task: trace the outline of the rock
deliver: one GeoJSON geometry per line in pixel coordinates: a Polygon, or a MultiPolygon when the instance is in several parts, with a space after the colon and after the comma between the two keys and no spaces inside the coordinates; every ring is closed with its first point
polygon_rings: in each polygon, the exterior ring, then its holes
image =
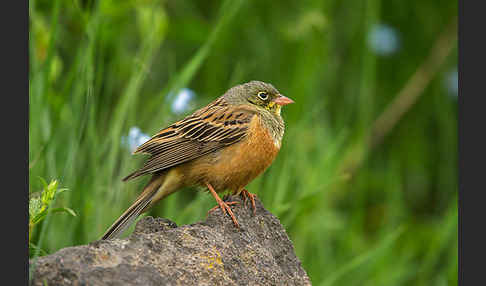
{"type": "Polygon", "coordinates": [[[228,198],[239,203],[232,208],[240,225],[239,229],[235,228],[229,216],[223,215],[220,209],[211,212],[205,221],[189,225],[179,226],[167,219],[148,217],[139,220],[134,231],[128,238],[96,241],[86,245],[64,248],[53,254],[38,258],[34,266],[34,260],[29,260],[29,267],[33,268],[31,285],[91,285],[311,285],[310,281],[299,260],[295,255],[293,246],[279,220],[264,208],[257,199],[255,216],[248,200],[246,204],[237,196],[228,198]]]}

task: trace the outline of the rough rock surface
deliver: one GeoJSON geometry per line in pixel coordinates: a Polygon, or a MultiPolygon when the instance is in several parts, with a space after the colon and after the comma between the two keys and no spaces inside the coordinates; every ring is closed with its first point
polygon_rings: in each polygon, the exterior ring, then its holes
{"type": "MultiPolygon", "coordinates": [[[[220,209],[210,213],[206,221],[177,227],[175,223],[163,218],[145,217],[138,222],[134,231],[128,238],[93,242],[86,245],[64,248],[53,254],[38,258],[33,273],[31,285],[43,285],[44,281],[49,285],[311,285],[310,281],[299,260],[295,255],[293,246],[279,220],[262,206],[261,202],[256,199],[256,215],[254,215],[249,200],[245,206],[239,197],[230,197],[229,200],[241,202],[232,208],[241,228],[236,230],[228,214],[223,216],[220,209]]],[[[28,266],[33,267],[33,259],[28,266]]]]}

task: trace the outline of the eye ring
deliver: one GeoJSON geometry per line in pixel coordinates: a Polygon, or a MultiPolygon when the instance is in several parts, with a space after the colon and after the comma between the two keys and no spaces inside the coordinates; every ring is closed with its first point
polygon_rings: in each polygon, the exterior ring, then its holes
{"type": "Polygon", "coordinates": [[[256,95],[262,100],[267,100],[268,98],[268,93],[266,92],[260,92],[256,95]]]}

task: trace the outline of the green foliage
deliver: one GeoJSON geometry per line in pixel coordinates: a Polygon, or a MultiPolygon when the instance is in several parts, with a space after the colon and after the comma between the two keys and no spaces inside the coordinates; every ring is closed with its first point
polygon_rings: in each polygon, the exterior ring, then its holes
{"type": "MultiPolygon", "coordinates": [[[[46,215],[29,240],[49,254],[66,246],[84,244],[96,240],[131,203],[149,178],[122,183],[120,179],[142,164],[144,156],[133,156],[121,142],[133,125],[150,135],[181,117],[172,112],[168,93],[187,86],[197,94],[193,106],[203,106],[235,84],[255,79],[271,82],[284,94],[297,102],[283,109],[286,131],[279,156],[266,172],[248,186],[281,221],[293,242],[297,253],[314,285],[453,285],[457,282],[457,97],[449,94],[444,83],[447,73],[457,67],[457,48],[436,68],[420,74],[420,84],[409,89],[420,94],[405,112],[392,109],[390,114],[400,119],[378,142],[374,123],[399,95],[417,70],[435,53],[434,44],[457,15],[457,1],[368,1],[346,0],[279,1],[278,5],[271,1],[159,1],[155,0],[105,1],[30,0],[29,5],[29,173],[31,193],[38,176],[57,178],[70,189],[57,199],[59,204],[75,209],[80,216],[46,215]],[[380,22],[394,27],[400,39],[399,49],[393,54],[382,57],[369,47],[369,32],[380,22]]],[[[185,190],[168,197],[148,214],[165,217],[180,225],[203,220],[208,209],[214,206],[214,200],[204,192],[185,190]]],[[[41,198],[29,204],[29,211],[41,210],[41,198]]],[[[456,46],[457,42],[453,36],[447,43],[456,46]]],[[[383,122],[392,122],[387,116],[383,122]]]]}
{"type": "MultiPolygon", "coordinates": [[[[29,200],[29,246],[35,250],[40,249],[34,244],[30,243],[31,237],[35,226],[45,219],[48,214],[55,213],[62,213],[62,212],[70,214],[72,216],[76,216],[76,213],[72,209],[65,207],[61,207],[53,208],[54,203],[57,195],[58,195],[68,189],[64,188],[58,188],[58,180],[53,180],[48,184],[43,178],[39,178],[43,185],[43,189],[39,192],[32,194],[29,200]]],[[[45,251],[41,251],[45,253],[45,251]]]]}

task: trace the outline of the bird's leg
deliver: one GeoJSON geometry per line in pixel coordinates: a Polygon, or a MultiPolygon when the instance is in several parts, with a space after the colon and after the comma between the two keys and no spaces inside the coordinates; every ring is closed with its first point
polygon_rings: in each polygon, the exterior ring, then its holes
{"type": "Polygon", "coordinates": [[[207,186],[210,192],[213,196],[218,204],[219,205],[215,207],[208,211],[208,213],[214,210],[219,206],[224,214],[227,213],[229,214],[234,224],[239,229],[239,225],[229,205],[233,205],[239,203],[237,202],[224,202],[218,195],[212,186],[208,183],[206,183],[207,186]]]}
{"type": "MultiPolygon", "coordinates": [[[[218,205],[212,208],[207,212],[208,214],[213,211],[221,207],[218,205]]],[[[238,202],[234,201],[232,202],[226,202],[226,203],[228,206],[238,204],[238,202]]],[[[223,201],[224,203],[224,200],[223,201]]]]}
{"type": "Polygon", "coordinates": [[[240,194],[245,202],[247,197],[250,198],[252,206],[254,216],[255,214],[256,216],[256,207],[255,202],[255,198],[258,195],[251,193],[245,189],[244,188],[240,194]]]}

